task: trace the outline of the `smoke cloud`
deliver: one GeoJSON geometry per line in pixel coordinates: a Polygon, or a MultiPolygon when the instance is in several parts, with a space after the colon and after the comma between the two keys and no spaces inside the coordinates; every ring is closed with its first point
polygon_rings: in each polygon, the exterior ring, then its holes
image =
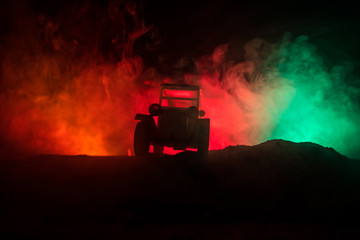
{"type": "Polygon", "coordinates": [[[155,26],[148,25],[141,14],[141,4],[123,1],[112,1],[105,7],[100,7],[93,3],[79,3],[68,6],[64,3],[60,9],[50,14],[32,9],[26,4],[16,8],[14,16],[9,17],[11,28],[1,34],[1,87],[0,98],[1,104],[0,129],[4,150],[11,148],[33,153],[109,155],[132,153],[132,138],[135,125],[134,117],[137,112],[146,113],[149,105],[158,101],[158,86],[163,82],[177,82],[201,85],[202,91],[201,106],[211,120],[211,149],[220,149],[230,145],[242,144],[250,145],[277,138],[298,142],[310,141],[332,148],[350,157],[360,158],[358,137],[360,132],[359,88],[353,84],[357,79],[350,63],[328,65],[308,36],[293,36],[286,32],[281,39],[272,41],[256,37],[245,44],[227,43],[208,49],[211,54],[186,54],[175,63],[166,62],[166,58],[171,52],[156,56],[157,64],[151,64],[151,60],[165,39],[155,26]],[[172,66],[164,67],[167,63],[172,66]],[[233,51],[240,48],[244,50],[233,51]]]}
{"type": "Polygon", "coordinates": [[[286,33],[282,39],[275,43],[271,43],[261,39],[253,39],[245,45],[245,55],[246,61],[234,64],[225,62],[219,65],[216,59],[220,51],[225,51],[222,45],[214,51],[213,62],[218,71],[211,75],[203,73],[204,99],[211,115],[215,115],[212,119],[212,139],[219,139],[219,147],[228,144],[254,144],[271,139],[284,139],[297,142],[313,142],[332,148],[350,157],[359,158],[357,138],[359,131],[358,123],[360,119],[359,96],[359,89],[353,85],[355,76],[348,65],[327,66],[315,46],[311,44],[307,36],[301,36],[292,39],[290,34],[286,33]]]}
{"type": "Polygon", "coordinates": [[[94,154],[98,155],[127,154],[131,147],[130,140],[135,124],[133,118],[137,110],[143,110],[139,104],[149,104],[154,100],[146,92],[141,90],[141,85],[136,82],[145,73],[150,71],[144,69],[142,58],[132,53],[134,41],[149,30],[136,13],[136,5],[119,2],[111,2],[106,10],[96,6],[82,3],[77,6],[65,7],[54,16],[47,16],[42,13],[35,14],[26,4],[14,10],[17,15],[10,17],[12,29],[2,37],[1,62],[2,67],[1,86],[1,131],[5,144],[26,152],[66,154],[94,154]]]}

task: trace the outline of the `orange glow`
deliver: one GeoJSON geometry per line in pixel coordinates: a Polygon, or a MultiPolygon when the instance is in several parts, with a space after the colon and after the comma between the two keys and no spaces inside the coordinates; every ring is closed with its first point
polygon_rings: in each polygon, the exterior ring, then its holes
{"type": "MultiPolygon", "coordinates": [[[[140,90],[138,82],[144,71],[142,58],[132,53],[134,41],[148,31],[149,29],[135,13],[135,5],[123,7],[115,5],[123,3],[113,2],[109,5],[109,12],[104,16],[99,16],[99,22],[111,28],[112,26],[123,27],[123,38],[115,37],[107,40],[106,44],[111,47],[108,58],[99,48],[108,29],[103,30],[98,26],[88,22],[91,9],[87,8],[67,13],[66,19],[52,19],[42,15],[35,16],[24,9],[12,32],[4,36],[2,58],[0,104],[0,131],[6,142],[20,149],[36,153],[107,155],[128,155],[128,148],[132,149],[132,138],[135,125],[134,117],[137,112],[146,110],[150,104],[158,100],[158,96],[153,96],[150,86],[144,86],[140,90]],[[132,22],[131,29],[127,29],[124,20],[118,17],[122,13],[128,16],[132,22]],[[74,13],[76,16],[67,16],[74,13]]],[[[154,81],[161,81],[154,76],[154,81]]]]}
{"type": "MultiPolygon", "coordinates": [[[[164,82],[173,83],[185,83],[199,85],[202,89],[200,108],[206,111],[205,117],[211,119],[210,140],[210,149],[217,149],[236,144],[250,144],[259,139],[259,119],[267,118],[263,113],[262,97],[253,91],[242,75],[253,72],[255,67],[249,62],[234,65],[225,62],[226,45],[216,48],[213,55],[200,58],[196,61],[196,73],[185,73],[178,79],[172,79],[168,76],[163,76],[154,68],[146,67],[142,58],[133,52],[133,43],[150,29],[135,12],[136,4],[126,7],[112,6],[121,3],[111,2],[108,14],[99,20],[99,25],[104,20],[104,30],[86,22],[77,21],[81,16],[67,17],[65,23],[44,16],[22,15],[22,19],[32,19],[28,21],[19,21],[19,26],[5,38],[1,62],[2,66],[2,77],[0,97],[1,106],[0,130],[5,140],[21,149],[37,153],[107,155],[132,155],[134,130],[136,123],[134,116],[138,113],[148,113],[148,108],[151,104],[159,101],[160,84],[164,82]],[[111,27],[116,30],[110,37],[107,32],[111,27]],[[131,28],[126,24],[125,19],[131,19],[131,28]],[[224,73],[224,80],[219,81],[220,72],[224,73]],[[104,50],[99,46],[103,44],[110,48],[104,50]]],[[[164,94],[176,97],[194,97],[195,92],[169,91],[164,94]]],[[[193,106],[192,102],[184,104],[185,100],[179,100],[176,106],[193,106]]],[[[73,11],[77,14],[88,14],[84,11],[73,11]]],[[[165,152],[172,153],[177,152],[166,148],[165,152]]]]}
{"type": "MultiPolygon", "coordinates": [[[[129,149],[133,148],[133,135],[136,123],[134,117],[136,113],[148,113],[148,108],[151,103],[158,102],[160,86],[163,78],[154,71],[145,70],[141,57],[132,57],[126,58],[114,64],[99,64],[94,62],[78,63],[73,62],[73,67],[69,70],[60,71],[58,66],[64,63],[63,59],[52,56],[42,56],[35,61],[31,61],[27,64],[18,65],[9,58],[4,63],[4,74],[9,83],[19,81],[23,84],[14,85],[11,91],[1,94],[3,116],[1,125],[8,140],[25,149],[41,153],[104,155],[132,155],[129,149]],[[152,80],[150,85],[140,87],[136,80],[144,76],[152,80]],[[60,87],[53,88],[54,84],[60,84],[53,81],[62,79],[60,87]],[[75,72],[72,76],[69,71],[75,72]],[[27,81],[22,82],[26,77],[27,81]]],[[[250,67],[235,66],[229,70],[224,81],[220,83],[216,79],[221,66],[213,66],[213,73],[202,71],[206,63],[199,61],[198,66],[200,74],[192,76],[188,75],[188,79],[198,79],[198,84],[202,89],[202,95],[200,101],[200,109],[205,110],[207,118],[211,118],[210,141],[210,149],[217,149],[236,144],[253,144],[258,138],[260,129],[256,129],[262,109],[261,96],[253,92],[245,81],[236,81],[235,71],[249,71],[250,67]],[[235,98],[227,89],[232,89],[239,98],[235,98]]],[[[171,149],[165,149],[165,153],[173,154],[177,152],[171,149]]],[[[172,91],[166,93],[184,97],[178,92],[172,91]]],[[[187,107],[196,103],[189,103],[180,106],[187,107]]],[[[186,98],[194,93],[188,92],[186,98]]],[[[168,78],[167,81],[177,82],[168,78]]]]}

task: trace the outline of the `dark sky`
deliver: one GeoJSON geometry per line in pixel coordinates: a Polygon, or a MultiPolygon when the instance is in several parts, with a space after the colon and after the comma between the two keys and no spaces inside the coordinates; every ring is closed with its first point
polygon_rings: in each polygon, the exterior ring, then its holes
{"type": "MultiPolygon", "coordinates": [[[[197,1],[183,0],[166,1],[162,0],[135,1],[138,5],[137,9],[139,16],[145,20],[146,24],[155,27],[163,40],[159,51],[170,52],[177,57],[183,54],[199,55],[211,51],[216,45],[235,42],[239,45],[251,39],[258,37],[271,41],[276,41],[286,32],[291,32],[294,37],[304,34],[310,36],[311,40],[323,51],[329,55],[334,54],[340,58],[347,58],[353,61],[359,60],[360,22],[356,7],[348,3],[319,3],[315,1],[263,1],[201,0],[197,1]],[[333,54],[330,48],[334,48],[333,54]]],[[[82,5],[90,4],[94,9],[106,11],[109,1],[81,1],[77,0],[35,1],[2,1],[0,13],[1,19],[0,29],[2,33],[11,31],[11,19],[20,18],[22,9],[25,5],[27,10],[37,14],[43,13],[51,18],[58,19],[60,12],[63,18],[69,11],[69,18],[75,17],[71,10],[80,9],[82,5]]]]}
{"type": "MultiPolygon", "coordinates": [[[[360,18],[356,6],[346,3],[321,3],[314,1],[263,1],[201,0],[197,1],[183,0],[166,1],[162,0],[144,0],[135,2],[138,19],[143,21],[151,30],[137,39],[134,45],[134,54],[142,56],[146,66],[156,67],[161,74],[170,75],[174,67],[181,58],[195,59],[205,55],[211,54],[216,47],[222,44],[229,44],[229,58],[236,62],[243,61],[244,53],[243,47],[246,42],[255,38],[260,38],[272,43],[280,40],[285,33],[291,33],[292,39],[302,35],[309,35],[309,42],[314,44],[325,63],[331,67],[349,61],[353,67],[355,75],[360,75],[360,18]]],[[[76,0],[36,1],[23,0],[11,1],[1,2],[0,15],[0,42],[4,41],[10,33],[16,32],[16,28],[24,28],[19,31],[25,31],[28,19],[23,16],[30,15],[34,18],[41,15],[59,24],[59,33],[68,41],[76,39],[84,51],[90,51],[94,48],[103,53],[103,57],[112,61],[118,61],[120,57],[112,53],[117,51],[111,46],[111,42],[124,28],[128,33],[132,31],[134,21],[130,20],[128,14],[124,16],[123,25],[113,23],[109,16],[109,5],[115,2],[121,8],[131,1],[101,1],[97,0],[87,1],[76,0]]]]}
{"type": "MultiPolygon", "coordinates": [[[[358,44],[360,29],[360,19],[355,7],[348,4],[321,4],[314,1],[287,1],[286,3],[277,1],[221,1],[167,1],[145,1],[144,13],[147,19],[160,29],[160,31],[169,35],[169,41],[180,42],[186,42],[186,45],[206,48],[201,45],[229,42],[233,40],[244,41],[257,37],[263,38],[270,41],[275,41],[285,32],[291,32],[295,37],[304,34],[314,38],[314,41],[328,41],[330,45],[333,44],[338,46],[345,45],[343,49],[352,48],[356,48],[358,44]]],[[[353,49],[348,49],[350,56],[353,52],[353,49]]]]}

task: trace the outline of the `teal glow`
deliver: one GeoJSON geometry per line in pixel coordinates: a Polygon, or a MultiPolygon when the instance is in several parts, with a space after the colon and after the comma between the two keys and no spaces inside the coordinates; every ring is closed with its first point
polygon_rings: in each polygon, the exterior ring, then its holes
{"type": "MultiPolygon", "coordinates": [[[[337,66],[328,68],[314,46],[310,44],[307,37],[303,36],[296,39],[294,42],[283,44],[277,54],[281,59],[278,63],[278,69],[280,77],[286,79],[286,83],[294,88],[295,92],[287,108],[281,113],[272,133],[270,139],[284,139],[297,142],[304,142],[309,141],[317,143],[327,147],[332,147],[341,153],[351,157],[360,158],[357,154],[360,147],[359,139],[360,133],[360,112],[358,100],[359,98],[359,90],[346,83],[346,70],[344,66],[337,66]]],[[[278,94],[284,94],[279,91],[278,94]]]]}

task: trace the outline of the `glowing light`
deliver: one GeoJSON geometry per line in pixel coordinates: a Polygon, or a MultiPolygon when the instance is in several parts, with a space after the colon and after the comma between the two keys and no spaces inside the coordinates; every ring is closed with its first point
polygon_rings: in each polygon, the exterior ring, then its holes
{"type": "Polygon", "coordinates": [[[166,89],[164,90],[163,91],[163,96],[165,97],[169,97],[186,98],[197,98],[197,92],[195,91],[183,91],[176,90],[166,89]]]}
{"type": "MultiPolygon", "coordinates": [[[[77,14],[88,14],[87,10],[71,11],[77,16],[69,16],[64,23],[42,16],[37,18],[31,13],[22,17],[30,21],[15,21],[20,24],[2,38],[3,48],[1,61],[0,130],[4,139],[19,148],[40,153],[104,155],[131,155],[135,125],[134,117],[136,113],[148,113],[149,104],[159,101],[159,87],[162,82],[180,83],[198,84],[202,89],[200,108],[205,110],[207,118],[211,118],[210,149],[218,149],[237,144],[253,145],[269,139],[280,138],[293,141],[311,141],[337,150],[346,155],[359,158],[360,111],[359,104],[360,95],[359,88],[351,85],[352,79],[351,68],[346,65],[327,66],[316,49],[304,36],[292,40],[287,35],[276,43],[269,43],[261,39],[253,39],[244,45],[244,61],[238,62],[227,58],[230,48],[225,44],[214,49],[213,54],[196,58],[196,71],[185,73],[176,80],[162,75],[154,68],[147,68],[142,58],[133,52],[133,46],[136,40],[150,29],[136,14],[136,4],[126,7],[115,5],[123,3],[112,1],[106,16],[100,16],[99,25],[104,21],[104,33],[97,24],[75,20],[81,18],[77,14]],[[104,52],[101,46],[106,45],[110,50],[104,52]],[[122,32],[107,32],[111,29],[122,32]]],[[[168,96],[189,98],[193,96],[194,92],[167,91],[168,96]]],[[[188,107],[194,103],[185,104],[180,99],[176,106],[188,107]]]]}
{"type": "Polygon", "coordinates": [[[357,151],[358,146],[356,138],[359,131],[360,114],[358,101],[354,100],[359,96],[359,91],[350,85],[346,83],[346,79],[339,79],[337,74],[340,66],[336,66],[329,69],[325,66],[321,57],[316,51],[315,47],[308,42],[308,38],[303,36],[297,39],[286,48],[282,49],[287,56],[287,60],[279,63],[279,73],[285,78],[290,79],[292,84],[296,89],[296,94],[292,97],[290,105],[281,114],[273,132],[270,138],[282,138],[298,142],[303,141],[311,141],[325,146],[332,147],[344,154],[355,157],[354,155],[357,151]]]}
{"type": "MultiPolygon", "coordinates": [[[[297,142],[308,141],[314,142],[328,147],[332,147],[346,155],[359,158],[358,151],[359,145],[357,139],[359,132],[360,113],[359,104],[356,100],[360,97],[359,90],[346,83],[346,79],[339,78],[339,73],[346,77],[345,73],[351,76],[342,66],[326,67],[320,55],[316,52],[316,48],[308,42],[307,37],[302,36],[291,42],[286,40],[264,59],[256,59],[254,55],[253,63],[245,62],[229,65],[227,61],[209,58],[198,62],[198,67],[201,71],[201,83],[203,90],[203,107],[211,119],[211,136],[210,149],[217,149],[236,144],[252,145],[270,139],[284,139],[297,142]],[[261,76],[255,71],[254,64],[260,65],[255,61],[268,64],[263,67],[261,76]],[[223,75],[219,82],[219,71],[223,71],[223,75]]],[[[259,40],[255,39],[245,47],[250,53],[254,53],[259,40]]],[[[215,50],[216,55],[226,55],[220,51],[227,51],[227,47],[221,46],[215,50]]]]}

